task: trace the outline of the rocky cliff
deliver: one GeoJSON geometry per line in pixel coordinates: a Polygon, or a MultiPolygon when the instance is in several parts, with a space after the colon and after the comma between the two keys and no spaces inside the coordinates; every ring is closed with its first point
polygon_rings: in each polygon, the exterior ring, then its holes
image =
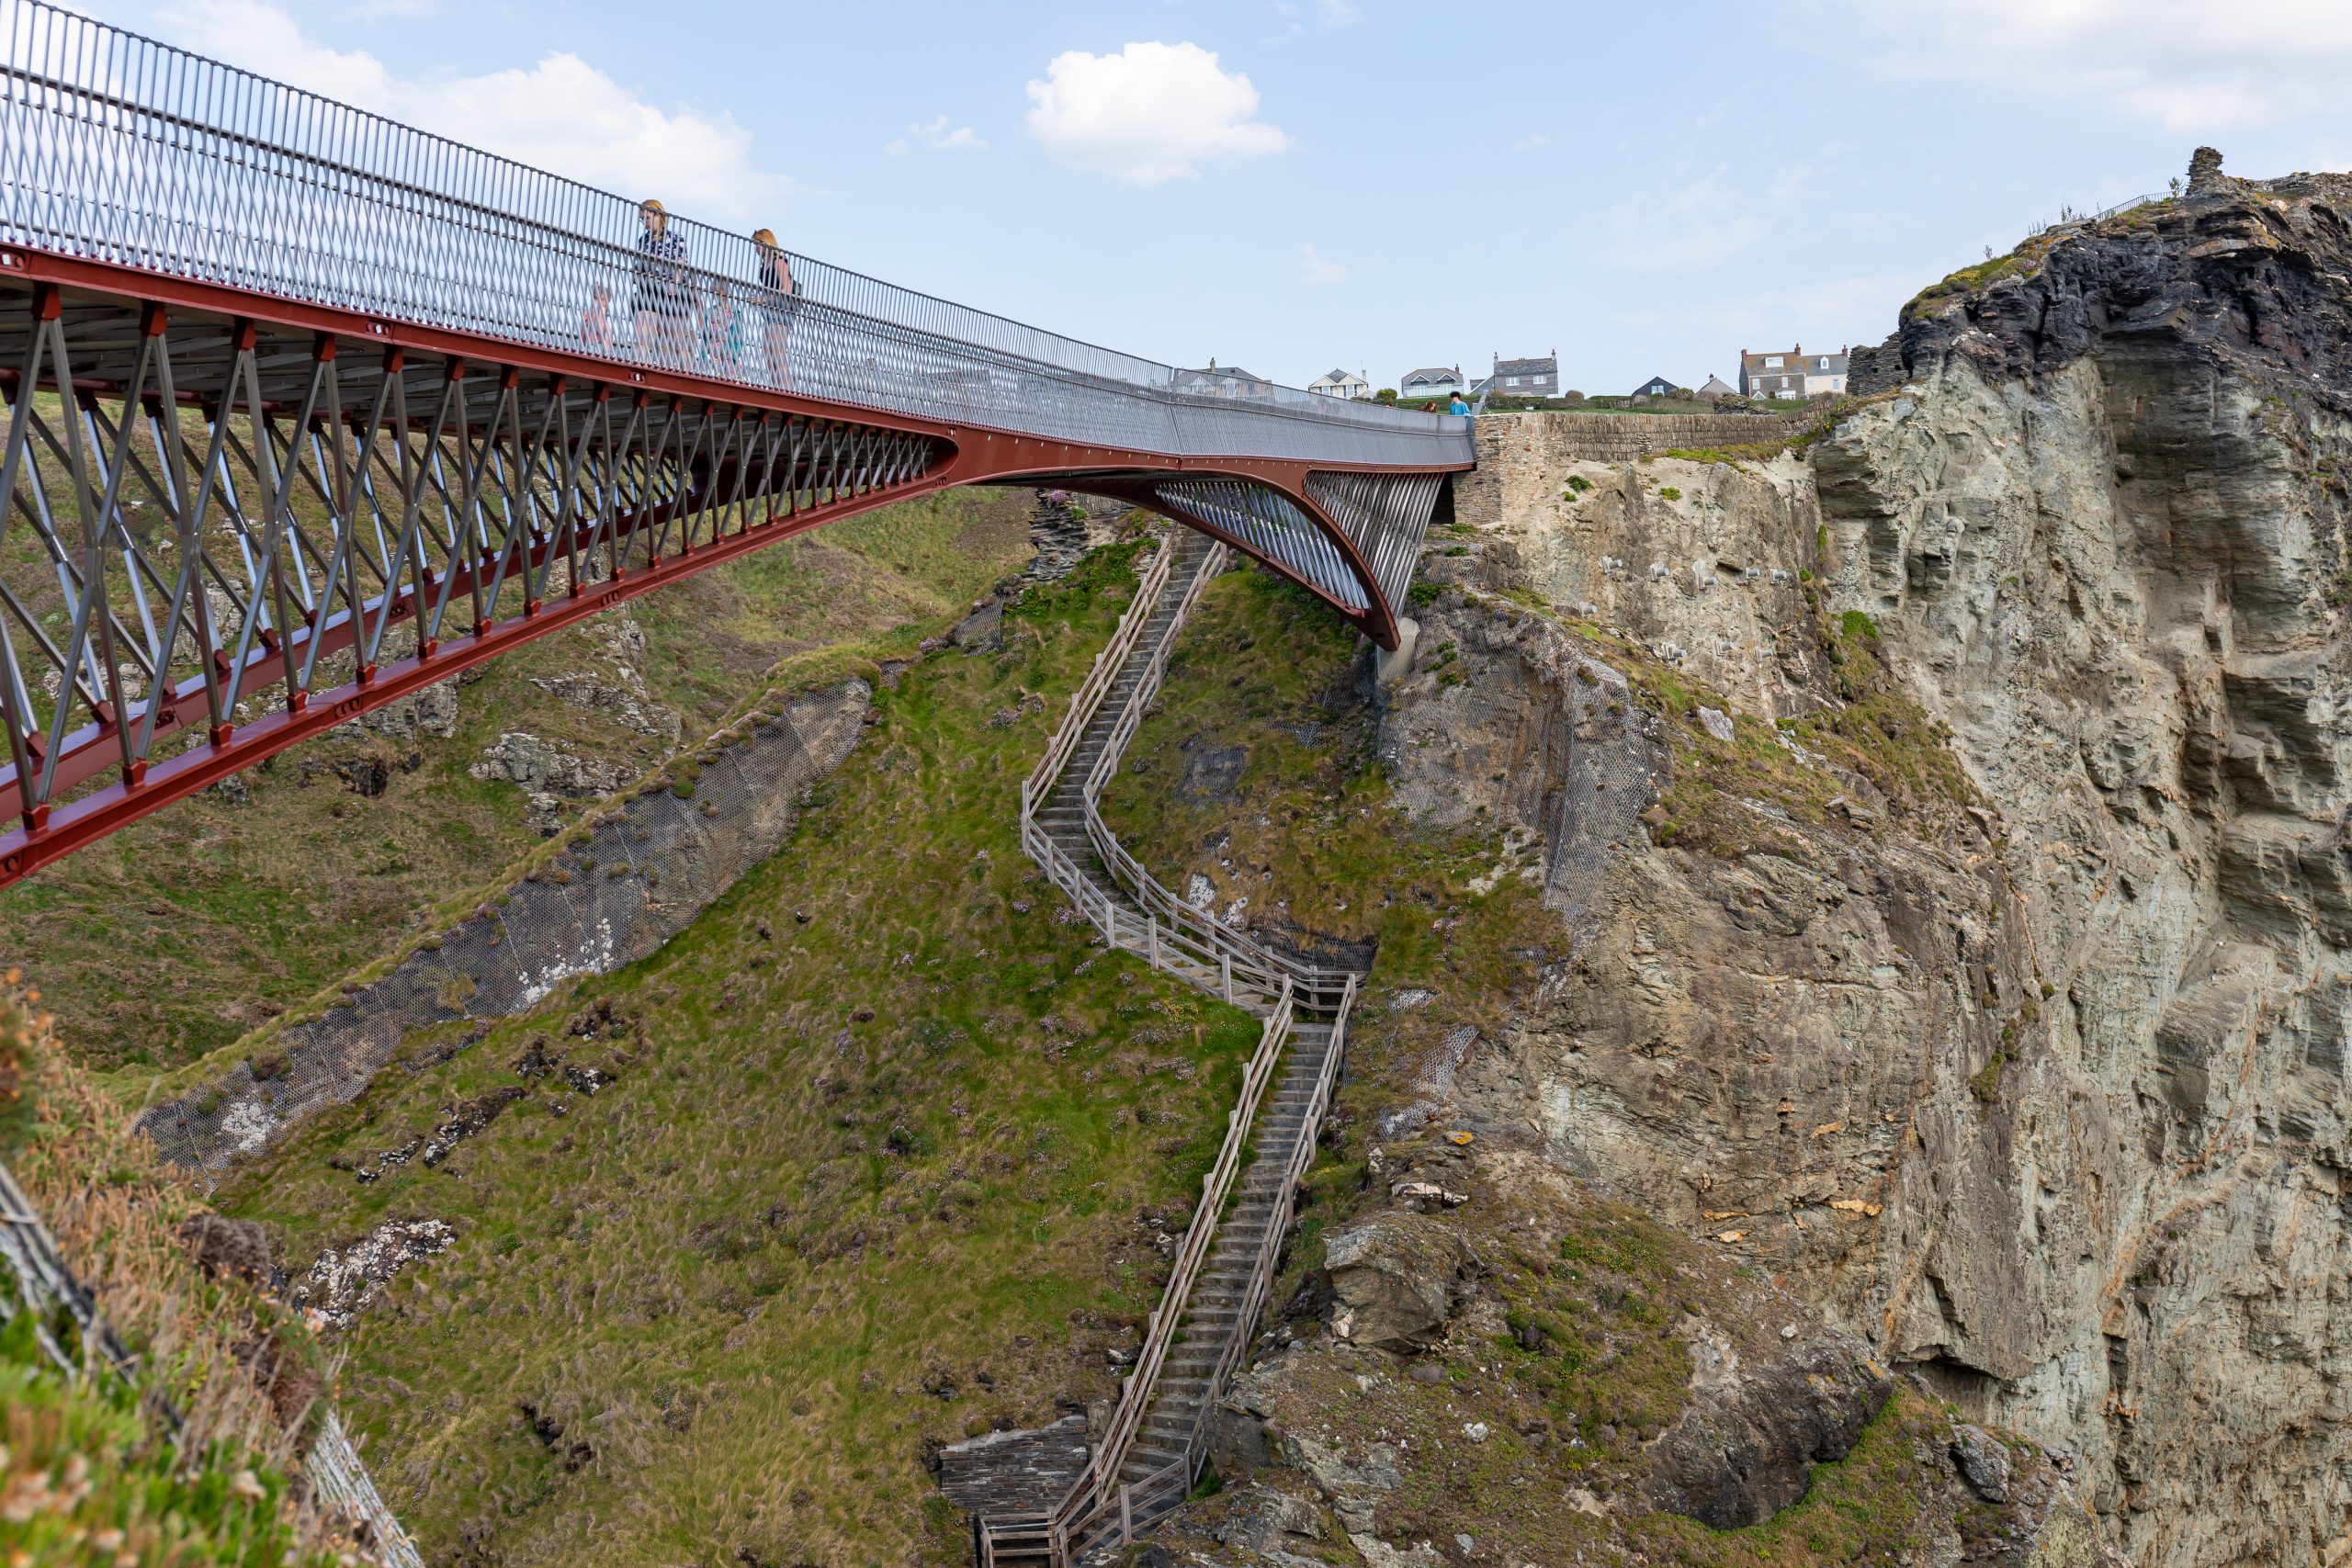
{"type": "MultiPolygon", "coordinates": [[[[1787,445],[1610,463],[1539,414],[1482,420],[1482,464],[1428,555],[1418,658],[1383,694],[1378,743],[1396,802],[1422,829],[1495,829],[1569,938],[1512,996],[1507,1028],[1460,1029],[1417,1067],[1374,1061],[1394,1032],[1368,1029],[1356,1103],[1371,1173],[1344,1217],[1374,1225],[1419,1190],[1377,1178],[1421,1156],[1415,1129],[1461,1127],[1466,1146],[1425,1184],[1492,1268],[1506,1298],[1550,1183],[1616,1195],[1746,1279],[1771,1280],[1809,1311],[1798,1345],[1838,1335],[1954,1419],[2013,1434],[2087,1511],[2014,1517],[1984,1540],[1924,1503],[1899,1552],[2059,1562],[2119,1549],[2143,1567],[2338,1560],[2348,1548],[2345,1375],[2352,1367],[2345,975],[2352,967],[2346,518],[2352,468],[2352,178],[2234,182],[2204,166],[2190,195],[2052,231],[1924,293],[1868,365],[1875,393],[1787,445]]],[[[1631,1551],[1718,1560],[1657,1544],[1650,1506],[1736,1525],[1780,1506],[1764,1467],[1709,1437],[1755,1515],[1707,1509],[1708,1483],[1675,1477],[1677,1433],[1741,1427],[1705,1347],[1770,1312],[1694,1261],[1688,1404],[1620,1492],[1568,1495],[1578,1542],[1597,1513],[1631,1551]]],[[[1327,1502],[1363,1494],[1370,1448],[1334,1471],[1313,1431],[1418,1353],[1323,1389],[1314,1346],[1350,1357],[1348,1269],[1326,1255],[1320,1322],[1253,1375],[1233,1414],[1263,1416],[1327,1502]]],[[[1475,1301],[1422,1335],[1490,1373],[1475,1301]]],[[[1450,1458],[1392,1456],[1400,1493],[1442,1483],[1450,1458]]],[[[1415,1561],[1411,1536],[1369,1516],[1372,1561],[1415,1561]]],[[[1455,1560],[1439,1507],[1394,1515],[1455,1560]]],[[[1237,849],[1192,867],[1227,898],[1237,849]]],[[[1810,1415],[1774,1443],[1823,1460],[1810,1415]]],[[[1264,1533],[1234,1504],[1227,1543],[1264,1533]]],[[[1752,1376],[1782,1375],[1750,1345],[1752,1376]]]]}
{"type": "Polygon", "coordinates": [[[1498,811],[1549,845],[1548,900],[1577,918],[1576,960],[1549,979],[1469,1091],[1540,1121],[1546,1155],[1771,1268],[1840,1325],[1962,1408],[2069,1455],[2086,1497],[2143,1564],[2334,1559],[2345,1514],[2347,1218],[2345,989],[2352,921],[2346,860],[2346,519],[2352,402],[2352,179],[2233,183],[2055,234],[1921,296],[1882,356],[1902,378],[1798,453],[1746,462],[1601,467],[1548,449],[1541,419],[1489,422],[1487,460],[1462,514],[1477,527],[1422,636],[1463,659],[1453,682],[1425,667],[1395,694],[1386,748],[1424,816],[1498,811]],[[1627,674],[1655,719],[1620,734],[1577,684],[1588,664],[1627,674]],[[1628,831],[1589,806],[1655,772],[1646,824],[1628,831]]]}

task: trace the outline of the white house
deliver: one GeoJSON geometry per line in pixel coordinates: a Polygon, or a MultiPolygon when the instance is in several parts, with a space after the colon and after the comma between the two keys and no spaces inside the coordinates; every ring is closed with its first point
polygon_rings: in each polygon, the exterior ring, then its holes
{"type": "Polygon", "coordinates": [[[1176,370],[1174,383],[1176,391],[1194,396],[1219,396],[1236,398],[1265,397],[1271,395],[1272,386],[1265,378],[1237,366],[1219,367],[1213,357],[1205,368],[1186,368],[1176,370]]]}
{"type": "Polygon", "coordinates": [[[1844,392],[1847,383],[1849,355],[1844,345],[1835,354],[1806,354],[1799,345],[1787,352],[1740,353],[1740,393],[1753,399],[1797,399],[1844,392]]]}
{"type": "Polygon", "coordinates": [[[1309,383],[1307,389],[1310,392],[1353,400],[1369,400],[1374,393],[1369,382],[1363,376],[1335,368],[1309,383]]]}
{"type": "Polygon", "coordinates": [[[1400,380],[1397,390],[1399,403],[1414,403],[1432,400],[1445,400],[1465,390],[1467,385],[1459,367],[1430,367],[1409,370],[1400,380]]]}

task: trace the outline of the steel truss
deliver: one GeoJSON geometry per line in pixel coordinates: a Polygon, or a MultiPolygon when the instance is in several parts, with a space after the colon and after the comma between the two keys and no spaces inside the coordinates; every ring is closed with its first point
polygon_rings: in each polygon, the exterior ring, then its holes
{"type": "Polygon", "coordinates": [[[75,299],[40,285],[0,308],[0,393],[7,407],[0,471],[0,707],[8,739],[0,787],[12,795],[25,844],[0,843],[0,877],[59,853],[113,825],[133,801],[176,796],[297,740],[698,565],[903,493],[950,455],[934,435],[724,400],[630,389],[490,362],[167,310],[159,304],[75,299]],[[114,791],[76,793],[110,773],[114,791]]]}
{"type": "Polygon", "coordinates": [[[633,204],[28,0],[0,0],[0,794],[19,824],[0,837],[0,886],[282,749],[606,606],[833,518],[949,485],[1021,481],[1102,490],[1207,531],[1323,596],[1366,636],[1389,648],[1423,531],[1472,456],[1467,424],[1228,378],[1215,383],[680,222],[693,252],[659,295],[670,310],[588,330],[583,303],[625,301],[646,279],[633,204]],[[790,291],[762,281],[788,262],[790,291]]]}

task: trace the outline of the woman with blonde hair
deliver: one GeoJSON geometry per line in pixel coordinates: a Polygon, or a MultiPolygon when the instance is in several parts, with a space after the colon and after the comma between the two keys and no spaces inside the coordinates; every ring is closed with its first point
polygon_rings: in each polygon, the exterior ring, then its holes
{"type": "Polygon", "coordinates": [[[643,231],[636,244],[635,335],[639,357],[654,357],[674,367],[683,367],[687,357],[688,322],[692,309],[692,289],[686,275],[687,250],[684,238],[669,233],[667,213],[660,201],[649,198],[639,206],[643,231]]]}
{"type": "Polygon", "coordinates": [[[766,362],[775,386],[781,389],[790,388],[791,377],[786,355],[792,325],[799,309],[798,288],[791,273],[788,257],[782,252],[773,230],[763,227],[754,231],[752,237],[760,258],[758,283],[760,292],[755,309],[763,325],[763,339],[766,362]]]}

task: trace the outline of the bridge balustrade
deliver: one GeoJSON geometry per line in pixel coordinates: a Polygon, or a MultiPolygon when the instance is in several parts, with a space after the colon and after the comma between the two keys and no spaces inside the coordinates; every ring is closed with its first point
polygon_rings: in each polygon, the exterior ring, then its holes
{"type": "Polygon", "coordinates": [[[686,253],[673,283],[652,277],[636,202],[32,0],[0,6],[0,240],[269,295],[748,386],[1056,439],[1173,454],[1414,466],[1468,458],[1467,421],[1212,376],[1184,386],[1176,369],[902,288],[793,252],[782,253],[797,291],[787,299],[763,283],[763,252],[751,239],[671,214],[667,230],[686,253]],[[684,327],[664,330],[662,310],[636,308],[659,294],[684,327]],[[608,303],[601,329],[590,321],[600,289],[608,303]],[[731,341],[719,308],[723,292],[735,315],[731,341]]]}

